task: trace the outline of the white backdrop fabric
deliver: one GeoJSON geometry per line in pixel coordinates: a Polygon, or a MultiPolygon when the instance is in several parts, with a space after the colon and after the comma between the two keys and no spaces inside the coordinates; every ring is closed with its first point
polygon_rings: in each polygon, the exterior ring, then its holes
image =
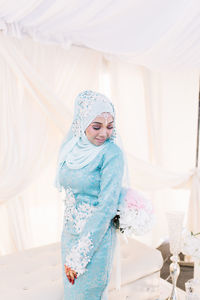
{"type": "MultiPolygon", "coordinates": [[[[58,233],[60,229],[56,222],[57,213],[61,204],[58,200],[58,196],[53,185],[53,179],[55,175],[56,161],[59,146],[63,137],[72,121],[73,101],[78,92],[86,88],[97,89],[99,82],[99,73],[101,69],[101,54],[89,49],[72,47],[68,52],[58,47],[43,46],[30,40],[20,40],[7,37],[0,34],[0,84],[1,88],[0,97],[0,199],[1,206],[0,213],[0,234],[1,240],[0,245],[2,253],[24,249],[53,241],[58,240],[58,233]],[[55,158],[55,164],[53,165],[52,178],[47,186],[43,182],[41,175],[52,162],[55,158]],[[38,190],[34,187],[39,177],[38,190]],[[49,234],[44,235],[43,226],[49,234]],[[45,187],[49,186],[46,192],[45,187]],[[52,227],[51,233],[48,231],[52,227]]],[[[63,218],[58,218],[59,223],[63,218]]]]}
{"type": "Polygon", "coordinates": [[[78,92],[85,89],[94,89],[110,96],[116,108],[118,129],[123,139],[124,147],[127,153],[132,186],[141,190],[153,199],[158,224],[154,228],[153,232],[140,239],[156,246],[167,234],[167,225],[165,219],[165,211],[172,209],[187,211],[190,196],[189,217],[190,228],[195,231],[200,227],[199,190],[199,170],[195,169],[196,135],[198,108],[198,86],[199,72],[195,71],[157,72],[141,67],[120,61],[106,60],[102,53],[94,50],[73,46],[67,50],[63,49],[57,45],[46,45],[35,42],[28,38],[18,39],[0,34],[0,75],[1,79],[0,98],[0,230],[1,241],[0,246],[0,253],[4,254],[23,249],[46,244],[60,240],[63,212],[63,205],[59,194],[53,186],[56,168],[56,160],[61,140],[67,131],[72,119],[74,99],[78,92]]]}
{"type": "MultiPolygon", "coordinates": [[[[4,101],[4,110],[1,110],[2,116],[1,120],[5,121],[7,128],[3,127],[4,131],[2,137],[6,138],[6,142],[1,143],[2,147],[8,160],[5,160],[5,156],[1,156],[2,168],[4,171],[4,175],[1,181],[1,194],[0,198],[7,199],[18,192],[19,182],[23,182],[22,190],[34,175],[37,167],[33,159],[37,154],[31,151],[39,151],[43,164],[46,165],[49,156],[42,152],[47,149],[35,149],[32,144],[35,140],[39,144],[36,126],[41,132],[40,136],[42,145],[48,137],[45,135],[47,128],[43,129],[43,125],[44,121],[53,123],[54,127],[64,134],[69,126],[73,109],[70,105],[79,90],[88,85],[94,88],[97,86],[98,79],[98,75],[100,68],[101,55],[88,49],[79,49],[77,54],[75,48],[68,52],[57,48],[52,59],[51,48],[47,54],[43,48],[38,45],[30,51],[27,47],[27,43],[22,43],[20,51],[18,50],[20,43],[16,40],[11,40],[1,35],[0,38],[0,51],[2,63],[2,79],[1,83],[4,94],[1,100],[4,101]],[[63,102],[59,100],[65,97],[66,91],[69,102],[69,110],[64,107],[63,102]],[[14,169],[12,173],[14,181],[11,188],[8,178],[11,175],[10,170],[16,165],[17,167],[16,174],[14,169]],[[19,165],[25,163],[27,169],[25,174],[20,173],[19,177],[19,165]],[[9,140],[6,135],[14,122],[13,130],[15,131],[9,140]],[[9,152],[13,141],[15,141],[15,156],[9,152]],[[62,59],[61,55],[65,56],[62,65],[55,58],[62,59]],[[41,116],[36,119],[37,111],[41,116]],[[28,171],[31,166],[32,174],[28,171]],[[81,77],[77,80],[77,73],[81,77]],[[72,84],[76,85],[73,91],[72,84]],[[15,114],[19,111],[22,115],[15,114]],[[14,97],[18,100],[13,102],[14,97]],[[25,134],[23,128],[27,129],[25,134]],[[26,145],[20,142],[25,141],[26,145]],[[78,62],[82,60],[82,65],[78,62]],[[70,70],[70,76],[67,75],[70,70]],[[31,67],[33,62],[34,68],[31,67]],[[17,115],[20,120],[16,119],[17,115]],[[8,111],[6,115],[5,110],[8,111]]],[[[53,147],[46,142],[46,146],[52,151],[56,151],[53,147]]]]}
{"type": "Polygon", "coordinates": [[[142,65],[150,68],[156,70],[184,68],[199,70],[200,64],[199,54],[200,52],[200,4],[199,0],[128,0],[124,1],[120,0],[59,0],[55,1],[49,0],[20,0],[16,1],[10,0],[0,0],[0,28],[4,33],[19,37],[29,36],[33,39],[41,42],[56,43],[68,49],[72,45],[80,45],[103,52],[108,57],[112,59],[117,56],[121,59],[138,65],[142,65]]]}

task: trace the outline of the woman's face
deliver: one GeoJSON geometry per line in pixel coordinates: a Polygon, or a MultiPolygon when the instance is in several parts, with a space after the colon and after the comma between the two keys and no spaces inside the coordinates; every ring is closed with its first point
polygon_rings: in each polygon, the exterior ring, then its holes
{"type": "Polygon", "coordinates": [[[87,128],[86,127],[85,133],[89,141],[93,144],[97,146],[99,146],[103,144],[111,135],[113,130],[113,124],[114,120],[112,115],[109,113],[102,113],[101,115],[97,116],[87,128]]]}

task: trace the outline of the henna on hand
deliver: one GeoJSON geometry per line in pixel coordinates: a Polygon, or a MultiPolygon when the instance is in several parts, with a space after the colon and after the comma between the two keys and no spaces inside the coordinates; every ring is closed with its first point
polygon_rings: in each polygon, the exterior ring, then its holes
{"type": "Polygon", "coordinates": [[[76,278],[77,280],[77,272],[73,270],[69,267],[65,265],[64,264],[65,268],[65,272],[68,279],[70,283],[74,284],[75,280],[76,278]]]}

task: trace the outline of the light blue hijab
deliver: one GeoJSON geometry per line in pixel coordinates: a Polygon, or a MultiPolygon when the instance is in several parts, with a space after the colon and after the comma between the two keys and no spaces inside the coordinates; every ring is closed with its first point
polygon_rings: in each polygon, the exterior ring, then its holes
{"type": "Polygon", "coordinates": [[[74,115],[73,121],[68,133],[61,145],[59,152],[58,159],[58,164],[56,177],[55,182],[55,186],[61,191],[61,187],[59,181],[58,174],[59,176],[59,171],[65,161],[68,167],[72,169],[78,169],[83,167],[93,160],[97,155],[106,145],[107,141],[106,141],[100,146],[95,145],[90,142],[85,134],[85,130],[96,117],[105,112],[109,112],[113,116],[114,120],[113,128],[113,132],[110,139],[114,139],[116,134],[115,125],[115,113],[114,106],[108,98],[102,94],[90,90],[86,90],[78,95],[75,100],[74,115]]]}

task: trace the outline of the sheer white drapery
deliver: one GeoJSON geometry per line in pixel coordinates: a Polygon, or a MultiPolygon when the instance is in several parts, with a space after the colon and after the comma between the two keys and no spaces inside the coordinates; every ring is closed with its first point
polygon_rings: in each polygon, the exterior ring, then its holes
{"type": "MultiPolygon", "coordinates": [[[[182,193],[182,189],[195,190],[199,189],[199,184],[192,184],[192,178],[197,178],[198,173],[193,169],[195,157],[198,92],[198,72],[157,73],[148,71],[147,69],[118,61],[110,60],[105,63],[103,72],[102,64],[103,58],[101,53],[84,48],[74,46],[67,50],[59,47],[39,44],[28,39],[18,40],[1,34],[0,53],[0,60],[2,76],[1,86],[0,135],[0,158],[1,174],[0,197],[1,205],[0,209],[1,253],[6,253],[59,240],[62,216],[62,206],[57,193],[53,187],[57,153],[60,142],[71,121],[74,97],[81,90],[88,88],[96,89],[105,92],[105,87],[99,85],[99,76],[102,80],[107,76],[110,80],[110,90],[112,99],[116,106],[119,129],[124,142],[124,146],[128,154],[130,172],[133,186],[147,192],[153,192],[155,208],[162,225],[153,231],[153,239],[155,243],[166,233],[163,217],[165,209],[181,206],[183,210],[187,210],[187,195],[182,193]],[[168,188],[172,188],[181,192],[179,196],[173,194],[168,188]],[[182,88],[187,85],[187,89],[182,88]]],[[[198,193],[194,192],[191,195],[191,206],[190,215],[195,222],[190,226],[199,226],[199,219],[193,219],[195,206],[199,202],[198,193]]]]}
{"type": "Polygon", "coordinates": [[[55,1],[47,0],[33,0],[29,1],[21,0],[16,1],[10,0],[0,2],[0,29],[6,33],[18,37],[28,36],[40,42],[57,43],[66,48],[73,44],[85,46],[109,54],[118,55],[121,59],[152,68],[163,70],[164,69],[174,69],[186,67],[198,70],[200,65],[199,57],[200,47],[199,19],[200,7],[199,0],[162,0],[151,0],[147,1],[143,0],[127,0],[125,2],[118,0],[95,0],[91,1],[87,0],[59,0],[55,1]]]}
{"type": "Polygon", "coordinates": [[[3,172],[3,176],[0,185],[0,201],[8,199],[23,190],[37,172],[37,167],[41,168],[46,165],[48,161],[52,156],[45,153],[48,148],[54,153],[56,144],[50,135],[59,131],[61,134],[65,134],[71,122],[72,103],[75,96],[78,92],[88,86],[92,88],[96,88],[98,84],[99,72],[101,68],[101,54],[88,49],[78,48],[72,49],[66,52],[58,47],[53,48],[46,46],[44,47],[29,40],[23,42],[0,35],[0,56],[2,65],[1,90],[3,94],[1,98],[3,107],[1,120],[5,122],[1,128],[3,132],[1,135],[4,139],[1,144],[3,155],[1,155],[1,165],[3,172]],[[20,173],[23,178],[19,177],[20,168],[24,161],[27,169],[25,174],[20,173]],[[39,137],[43,148],[46,142],[46,149],[36,148],[33,146],[36,141],[40,144],[39,137]],[[38,159],[39,154],[42,160],[37,164],[32,158],[38,159]],[[13,181],[11,185],[9,179],[12,174],[13,181]],[[18,181],[23,182],[23,186],[19,187],[18,181]],[[7,133],[11,135],[9,140],[6,135],[7,133]],[[26,141],[27,145],[20,143],[22,141],[26,141]],[[39,151],[35,154],[31,151],[39,151]],[[28,130],[24,132],[24,127],[28,130]],[[16,158],[16,162],[11,160],[16,158]],[[47,131],[50,136],[48,138],[47,131]],[[11,147],[14,143],[15,147],[11,147]],[[44,141],[49,138],[50,140],[44,141]]]}
{"type": "Polygon", "coordinates": [[[182,210],[188,213],[188,220],[189,228],[195,232],[199,231],[200,225],[200,220],[198,216],[200,199],[199,194],[199,170],[195,168],[197,130],[198,108],[199,76],[199,71],[154,72],[142,67],[134,67],[130,64],[114,60],[108,62],[108,71],[110,75],[112,98],[120,105],[119,114],[119,127],[122,132],[125,148],[129,153],[129,165],[131,169],[132,185],[147,191],[152,191],[151,195],[155,202],[155,208],[158,218],[158,225],[154,232],[154,240],[165,233],[167,236],[167,226],[164,212],[170,209],[182,210]],[[190,196],[190,202],[188,211],[188,200],[190,196]],[[142,161],[145,159],[153,164],[142,161]],[[130,156],[133,152],[135,156],[130,156]],[[126,105],[122,105],[125,101],[126,105]]]}
{"type": "MultiPolygon", "coordinates": [[[[1,235],[1,253],[6,253],[7,247],[13,250],[39,245],[40,238],[34,232],[38,223],[42,224],[41,216],[37,216],[45,202],[48,211],[50,203],[55,203],[56,195],[53,186],[53,173],[49,181],[51,193],[49,191],[43,192],[41,175],[57,156],[59,145],[71,122],[73,107],[73,101],[78,92],[86,88],[97,89],[101,67],[102,55],[92,50],[74,47],[67,51],[56,46],[41,45],[30,40],[19,40],[0,34],[0,67],[1,76],[0,103],[1,107],[0,112],[0,191],[1,215],[0,219],[1,235]],[[31,232],[36,236],[35,240],[31,240],[31,232]],[[40,185],[36,184],[38,176],[40,180],[40,185]],[[37,203],[39,194],[41,205],[37,203]],[[4,224],[8,224],[7,228],[4,224]]],[[[51,232],[46,234],[48,242],[56,239],[55,235],[51,237],[51,232]]],[[[45,214],[49,223],[55,222],[55,216],[53,221],[45,214]]],[[[59,210],[60,204],[56,205],[59,210]]],[[[44,217],[43,226],[46,221],[44,217]]],[[[45,235],[42,240],[45,241],[45,235]]]]}

